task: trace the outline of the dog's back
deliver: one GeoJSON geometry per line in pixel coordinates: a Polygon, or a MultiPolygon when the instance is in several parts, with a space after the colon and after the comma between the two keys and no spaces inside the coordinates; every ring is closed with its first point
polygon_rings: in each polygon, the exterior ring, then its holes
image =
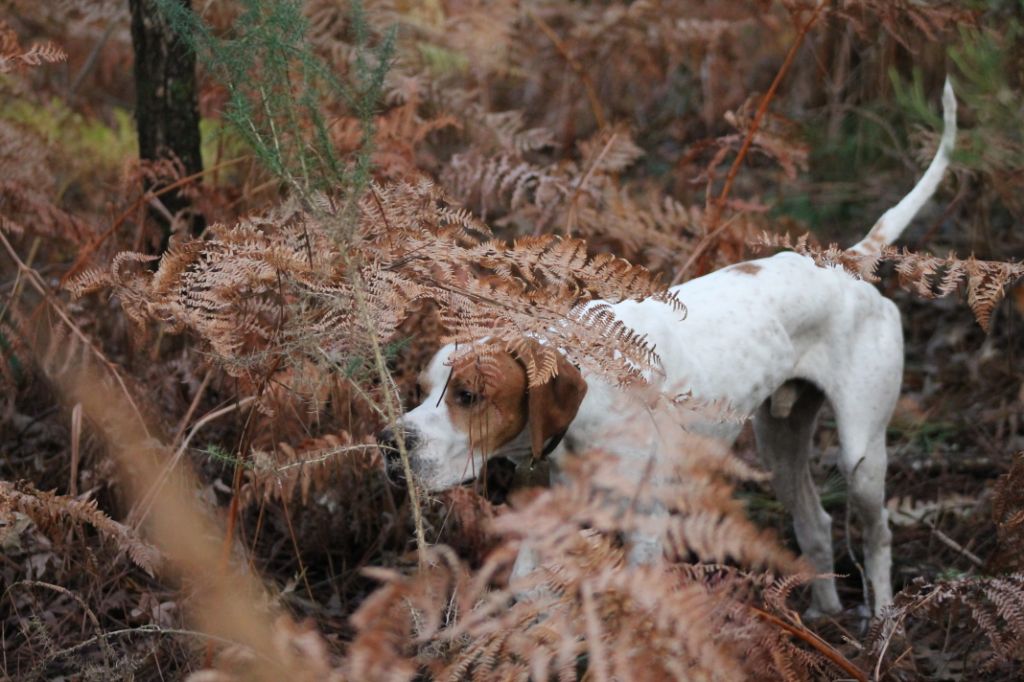
{"type": "MultiPolygon", "coordinates": [[[[903,361],[902,329],[898,309],[874,287],[835,267],[821,267],[805,256],[785,252],[769,258],[741,263],[680,285],[672,290],[688,309],[685,319],[666,304],[652,300],[622,302],[612,307],[618,320],[645,335],[658,354],[659,364],[647,377],[663,393],[684,392],[705,403],[725,403],[740,416],[753,414],[759,453],[772,472],[776,494],[791,512],[800,549],[822,577],[813,582],[813,612],[837,612],[841,607],[834,582],[830,516],[823,509],[808,466],[817,414],[826,400],[833,405],[841,449],[838,464],[847,481],[849,501],[864,524],[866,573],[874,595],[875,613],[890,602],[891,535],[885,506],[886,428],[899,395],[903,361]]],[[[945,128],[934,159],[915,187],[880,219],[850,253],[871,257],[896,240],[937,188],[950,160],[956,132],[956,103],[948,80],[943,97],[945,128]]],[[[637,468],[637,456],[662,456],[652,441],[634,438],[639,412],[616,405],[616,389],[590,376],[591,389],[570,431],[571,440],[583,448],[604,442],[619,428],[624,432],[623,466],[637,468]]],[[[706,425],[697,424],[699,432],[730,440],[738,434],[739,424],[711,421],[706,425]]]]}

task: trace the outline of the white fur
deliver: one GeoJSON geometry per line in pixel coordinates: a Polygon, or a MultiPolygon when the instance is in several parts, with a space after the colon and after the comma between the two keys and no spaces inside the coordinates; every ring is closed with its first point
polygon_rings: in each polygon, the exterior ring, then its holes
{"type": "Polygon", "coordinates": [[[881,216],[864,240],[853,246],[848,250],[861,254],[870,254],[878,250],[881,244],[892,244],[900,237],[903,231],[933,194],[939,185],[949,164],[955,143],[957,127],[956,121],[957,103],[951,83],[947,77],[944,84],[943,95],[943,112],[944,128],[937,152],[925,173],[912,190],[898,203],[881,216]]]}
{"type": "MultiPolygon", "coordinates": [[[[826,398],[835,412],[841,449],[839,467],[847,481],[849,500],[865,527],[865,571],[872,587],[876,613],[891,601],[891,538],[885,506],[886,428],[899,394],[904,356],[899,311],[872,286],[838,269],[819,267],[805,256],[785,253],[727,268],[672,288],[688,310],[685,319],[666,304],[652,300],[622,302],[611,306],[617,318],[646,337],[659,354],[660,364],[648,377],[653,386],[670,394],[688,391],[699,400],[724,402],[740,414],[753,416],[760,455],[771,470],[776,494],[793,515],[797,539],[803,553],[822,576],[812,586],[813,609],[833,613],[841,609],[833,578],[832,521],[821,505],[809,468],[811,442],[818,409],[826,398]],[[795,390],[792,380],[804,380],[820,390],[795,390]]],[[[420,484],[431,490],[444,489],[477,475],[486,456],[478,452],[469,457],[469,439],[452,426],[442,395],[450,368],[445,363],[454,349],[449,345],[437,353],[424,375],[431,389],[424,402],[403,417],[399,425],[417,436],[409,457],[420,484]]],[[[656,437],[636,439],[637,411],[623,409],[623,393],[597,376],[585,376],[588,392],[561,445],[551,454],[554,463],[595,446],[618,453],[626,470],[640,472],[647,457],[659,455],[656,437]]],[[[895,239],[933,193],[948,162],[955,132],[955,100],[947,81],[944,103],[946,129],[934,161],[916,187],[880,220],[873,240],[865,239],[854,248],[862,252],[895,239]]],[[[736,422],[698,423],[698,430],[732,442],[741,428],[736,422]]],[[[530,454],[527,430],[496,454],[522,460],[530,454]]],[[[517,563],[517,573],[529,568],[532,560],[524,554],[517,563]]]]}

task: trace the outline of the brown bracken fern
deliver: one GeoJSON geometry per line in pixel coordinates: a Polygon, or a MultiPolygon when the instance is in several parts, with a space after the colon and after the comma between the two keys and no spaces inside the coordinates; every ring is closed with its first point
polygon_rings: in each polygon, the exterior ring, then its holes
{"type": "Polygon", "coordinates": [[[669,471],[659,471],[645,483],[621,478],[613,461],[595,453],[582,461],[568,484],[540,493],[531,502],[494,520],[495,531],[506,539],[474,573],[442,548],[435,549],[433,567],[412,578],[381,570],[373,573],[386,583],[353,617],[359,633],[351,646],[345,670],[356,679],[378,679],[419,668],[435,679],[576,679],[585,672],[587,679],[803,679],[815,673],[836,674],[829,659],[774,623],[787,620],[785,601],[791,589],[809,579],[800,572],[800,564],[745,519],[720,472],[721,452],[708,451],[669,471]],[[630,508],[646,508],[656,500],[669,505],[676,516],[662,528],[670,546],[665,560],[635,566],[625,560],[629,547],[619,539],[658,522],[630,508]],[[513,559],[515,547],[526,545],[536,552],[541,568],[501,589],[487,588],[513,559]],[[760,617],[750,605],[761,604],[771,618],[760,617]],[[791,576],[778,584],[779,572],[791,576]]]}
{"type": "Polygon", "coordinates": [[[0,480],[0,519],[7,525],[11,525],[11,515],[17,511],[31,518],[39,528],[49,533],[66,529],[71,521],[86,523],[96,529],[103,537],[113,541],[119,549],[125,552],[133,562],[152,576],[158,570],[161,560],[159,551],[140,537],[130,528],[112,519],[99,509],[95,500],[84,501],[73,497],[37,490],[30,485],[14,484],[0,480]]]}
{"type": "MultiPolygon", "coordinates": [[[[588,256],[582,241],[548,236],[524,238],[511,244],[486,240],[490,230],[464,210],[451,204],[434,184],[424,181],[371,187],[358,206],[358,225],[344,247],[335,238],[340,215],[327,199],[305,211],[292,202],[262,217],[247,218],[232,226],[213,226],[208,239],[176,245],[161,259],[156,273],[147,269],[148,255],[120,253],[108,268],[88,270],[67,285],[76,297],[110,287],[140,332],[153,322],[198,335],[231,374],[254,383],[271,374],[293,390],[311,393],[311,365],[329,363],[346,368],[356,358],[372,356],[359,340],[368,338],[367,321],[383,339],[393,336],[401,321],[418,302],[434,301],[447,332],[442,341],[469,342],[484,337],[510,344],[528,335],[567,350],[575,361],[620,383],[636,382],[657,357],[644,338],[617,321],[608,307],[593,300],[654,297],[682,311],[682,306],[650,272],[611,255],[588,256]],[[371,319],[354,315],[357,276],[371,319]]],[[[548,376],[531,373],[531,383],[542,383],[548,376]]]]}
{"type": "Polygon", "coordinates": [[[998,480],[995,486],[992,505],[993,520],[996,524],[997,534],[1000,549],[996,562],[1011,570],[1024,571],[1024,452],[1018,452],[1015,456],[1010,470],[998,480]]]}
{"type": "Polygon", "coordinates": [[[882,666],[887,654],[892,656],[891,645],[909,619],[925,619],[932,622],[952,619],[958,608],[968,613],[977,628],[970,635],[976,639],[980,636],[987,640],[988,646],[975,646],[969,654],[972,663],[982,672],[1024,663],[1024,573],[1010,573],[984,579],[971,577],[931,582],[922,578],[917,579],[895,597],[893,606],[876,622],[867,637],[867,652],[878,659],[877,666],[882,666]]]}
{"type": "Polygon", "coordinates": [[[869,281],[878,281],[875,273],[880,262],[886,261],[894,263],[901,287],[928,298],[947,296],[964,286],[968,303],[979,324],[987,331],[994,308],[1002,300],[1005,290],[1024,276],[1024,263],[979,260],[973,257],[962,259],[951,254],[945,258],[912,252],[904,248],[885,246],[878,255],[861,255],[842,249],[834,244],[824,248],[812,243],[806,234],[794,241],[789,235],[775,235],[765,233],[754,244],[759,247],[786,248],[813,258],[819,265],[841,267],[850,273],[869,281]]]}
{"type": "Polygon", "coordinates": [[[0,73],[5,73],[11,71],[19,66],[37,66],[44,63],[53,63],[67,60],[67,54],[59,47],[51,42],[37,43],[26,49],[21,46],[16,33],[5,21],[0,20],[0,73]]]}

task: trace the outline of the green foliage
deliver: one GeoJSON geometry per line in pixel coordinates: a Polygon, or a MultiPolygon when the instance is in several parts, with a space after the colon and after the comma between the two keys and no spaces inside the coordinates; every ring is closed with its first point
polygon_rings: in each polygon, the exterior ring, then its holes
{"type": "Polygon", "coordinates": [[[889,75],[897,105],[910,117],[933,129],[941,129],[942,122],[939,113],[933,110],[930,97],[930,93],[926,91],[922,71],[916,67],[912,70],[910,82],[905,82],[895,68],[889,68],[889,75]]]}
{"type": "MultiPolygon", "coordinates": [[[[193,11],[173,0],[154,0],[172,26],[201,59],[210,74],[227,89],[228,97],[222,116],[274,176],[280,178],[286,188],[310,207],[318,204],[311,199],[320,192],[342,200],[344,208],[332,222],[334,239],[344,242],[356,222],[355,199],[361,196],[370,181],[374,118],[394,51],[394,29],[372,48],[369,28],[360,1],[349,4],[348,26],[353,37],[350,68],[342,78],[312,49],[300,2],[293,0],[239,0],[239,13],[223,33],[217,34],[193,11]],[[340,158],[330,135],[330,120],[345,113],[360,121],[361,141],[351,158],[340,158]]],[[[355,352],[339,362],[344,376],[365,376],[373,363],[355,352]]]]}
{"type": "Polygon", "coordinates": [[[90,159],[90,173],[112,171],[120,167],[124,159],[138,156],[136,131],[131,112],[121,108],[112,108],[111,113],[112,120],[109,124],[99,119],[86,116],[71,109],[67,102],[56,97],[40,105],[26,98],[13,98],[0,105],[0,119],[9,120],[36,134],[52,149],[58,149],[71,158],[90,159]]]}
{"type": "MultiPolygon", "coordinates": [[[[88,160],[88,166],[83,167],[82,174],[112,176],[120,172],[125,160],[138,157],[138,144],[134,118],[131,110],[113,106],[109,111],[109,121],[87,115],[72,109],[67,102],[55,97],[41,104],[25,98],[14,99],[0,104],[0,118],[17,124],[20,128],[35,134],[49,149],[56,150],[70,158],[88,160]]],[[[232,158],[247,153],[248,147],[232,126],[228,127],[216,119],[205,118],[200,121],[203,159],[212,159],[225,156],[232,158]]],[[[230,183],[226,174],[219,174],[220,184],[230,183]]]]}
{"type": "Polygon", "coordinates": [[[15,384],[20,383],[24,375],[24,371],[23,364],[14,351],[13,345],[4,334],[4,329],[0,327],[0,357],[4,361],[8,363],[11,376],[15,384]]]}
{"type": "Polygon", "coordinates": [[[203,450],[203,454],[208,457],[211,461],[217,462],[227,467],[232,467],[239,466],[251,468],[252,464],[248,461],[236,456],[219,444],[208,444],[203,450]]]}
{"type": "MultiPolygon", "coordinates": [[[[372,381],[376,372],[372,359],[358,355],[354,355],[344,358],[344,363],[337,368],[345,379],[355,382],[363,382],[372,381]]],[[[389,366],[398,358],[409,349],[412,343],[412,337],[407,336],[381,344],[381,351],[384,360],[389,366]]]]}
{"type": "Polygon", "coordinates": [[[977,121],[968,133],[969,137],[961,160],[972,168],[985,172],[1014,174],[1024,167],[1024,133],[1020,125],[1020,112],[1024,106],[1024,99],[1019,84],[1024,68],[1024,53],[1019,45],[1024,33],[1024,26],[1018,18],[1006,18],[1001,36],[986,30],[964,29],[960,30],[960,43],[948,52],[962,77],[958,85],[958,95],[968,106],[977,121]]]}
{"type": "Polygon", "coordinates": [[[953,421],[939,420],[923,420],[904,424],[895,423],[890,425],[887,431],[891,436],[912,443],[923,452],[935,452],[939,450],[948,448],[958,435],[960,431],[959,425],[953,421]]]}
{"type": "MultiPolygon", "coordinates": [[[[202,158],[211,163],[215,160],[225,160],[243,156],[249,152],[249,147],[234,126],[226,125],[220,120],[212,118],[201,118],[200,123],[200,131],[202,158]]],[[[208,183],[216,177],[220,186],[230,186],[238,182],[237,178],[233,179],[229,168],[226,172],[208,175],[203,180],[208,183]]]]}
{"type": "MultiPolygon", "coordinates": [[[[993,189],[998,198],[998,208],[1009,215],[991,222],[1012,228],[1024,213],[1024,205],[1018,192],[1012,189],[1024,170],[1024,132],[1020,125],[1020,115],[1024,102],[1020,85],[1024,74],[1024,51],[1021,40],[1024,35],[1024,27],[1019,6],[1015,9],[1008,3],[991,3],[989,7],[989,23],[980,27],[960,27],[957,43],[948,49],[957,96],[971,124],[960,128],[954,158],[960,166],[982,177],[981,186],[993,189]]],[[[907,83],[892,69],[890,75],[898,106],[911,119],[933,129],[938,123],[938,117],[926,94],[921,73],[917,69],[907,83]]]]}
{"type": "Polygon", "coordinates": [[[394,32],[389,33],[380,43],[371,49],[368,29],[360,2],[352,2],[350,20],[355,39],[355,61],[349,84],[341,81],[311,49],[306,38],[307,25],[298,2],[291,0],[240,0],[240,13],[224,35],[216,35],[196,13],[171,0],[155,0],[176,31],[196,51],[213,76],[227,88],[229,97],[223,114],[272,173],[281,178],[290,189],[306,197],[319,190],[348,190],[350,197],[368,182],[374,115],[394,49],[394,32]],[[329,138],[329,108],[340,102],[363,123],[363,144],[352,160],[339,159],[329,138]]]}
{"type": "Polygon", "coordinates": [[[432,76],[440,78],[465,74],[469,68],[469,59],[464,53],[420,41],[416,46],[423,61],[432,76]]]}
{"type": "MultiPolygon", "coordinates": [[[[893,150],[902,148],[906,140],[893,140],[891,131],[879,123],[891,117],[878,103],[844,113],[837,132],[830,132],[827,117],[821,116],[811,120],[802,130],[808,145],[810,174],[814,179],[812,184],[781,185],[765,192],[773,217],[789,218],[814,227],[820,239],[847,243],[857,240],[870,225],[875,209],[866,217],[864,196],[857,190],[865,185],[865,179],[897,164],[893,150]]],[[[884,205],[889,199],[882,197],[881,201],[884,205]]]]}

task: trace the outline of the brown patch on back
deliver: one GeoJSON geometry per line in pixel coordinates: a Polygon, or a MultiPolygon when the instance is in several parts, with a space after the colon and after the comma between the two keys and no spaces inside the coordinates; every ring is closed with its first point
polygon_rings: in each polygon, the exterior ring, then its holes
{"type": "Polygon", "coordinates": [[[730,269],[737,272],[754,276],[762,269],[761,266],[749,262],[745,262],[732,266],[730,269]]]}
{"type": "Polygon", "coordinates": [[[470,356],[456,363],[445,397],[454,427],[469,435],[472,445],[486,454],[490,454],[516,437],[526,427],[528,407],[526,370],[507,351],[481,356],[470,356]],[[468,406],[460,404],[460,395],[464,390],[481,397],[473,404],[468,406]]]}
{"type": "Polygon", "coordinates": [[[882,247],[886,245],[886,241],[881,229],[884,225],[880,222],[878,231],[872,230],[869,234],[865,246],[871,253],[880,251],[882,247]]]}
{"type": "Polygon", "coordinates": [[[868,234],[856,247],[859,252],[865,254],[873,255],[881,252],[888,243],[884,234],[885,226],[885,221],[881,217],[871,229],[868,234]]]}

